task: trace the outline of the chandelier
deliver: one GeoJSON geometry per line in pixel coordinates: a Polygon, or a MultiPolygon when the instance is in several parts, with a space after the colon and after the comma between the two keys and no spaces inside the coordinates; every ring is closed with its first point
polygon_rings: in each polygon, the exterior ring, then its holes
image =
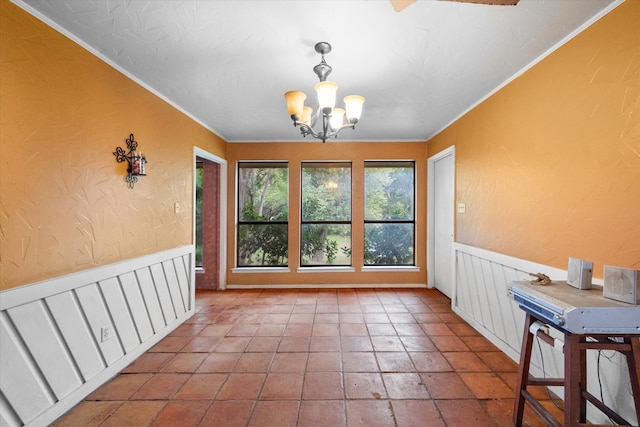
{"type": "Polygon", "coordinates": [[[351,95],[344,97],[343,101],[345,105],[344,109],[335,107],[336,95],[338,87],[337,83],[325,80],[332,70],[325,60],[324,55],[331,51],[331,45],[326,42],[320,42],[315,45],[315,51],[322,55],[321,62],[312,69],[321,81],[315,85],[318,102],[318,107],[315,113],[312,108],[304,105],[306,94],[300,91],[288,91],[284,95],[287,102],[288,110],[295,128],[299,126],[303,137],[309,135],[319,139],[324,143],[327,139],[336,137],[340,131],[346,128],[354,129],[356,124],[360,118],[364,101],[364,97],[357,95],[351,95]],[[313,128],[320,123],[320,119],[322,128],[318,130],[313,128]]]}

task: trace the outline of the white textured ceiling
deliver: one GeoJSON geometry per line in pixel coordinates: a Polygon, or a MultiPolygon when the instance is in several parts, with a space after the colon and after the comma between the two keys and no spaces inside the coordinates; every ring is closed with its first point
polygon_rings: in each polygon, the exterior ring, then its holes
{"type": "Polygon", "coordinates": [[[355,130],[345,129],[338,139],[353,141],[408,141],[427,140],[497,89],[618,4],[621,0],[520,0],[517,6],[496,6],[428,0],[420,0],[400,12],[395,12],[388,0],[326,1],[111,0],[13,0],[19,5],[85,46],[228,141],[303,141],[287,114],[283,93],[288,90],[301,90],[314,100],[313,86],[318,80],[312,69],[321,59],[314,49],[315,42],[328,41],[334,49],[325,58],[334,69],[329,79],[339,83],[338,97],[358,93],[366,98],[362,118],[355,130]]]}

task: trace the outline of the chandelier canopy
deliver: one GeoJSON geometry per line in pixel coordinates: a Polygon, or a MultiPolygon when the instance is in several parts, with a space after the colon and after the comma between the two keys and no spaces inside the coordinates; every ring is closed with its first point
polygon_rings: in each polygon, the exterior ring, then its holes
{"type": "Polygon", "coordinates": [[[284,95],[287,102],[288,110],[295,127],[299,126],[303,137],[310,135],[319,139],[324,143],[327,139],[336,137],[340,131],[346,128],[354,129],[361,116],[364,97],[357,95],[350,95],[343,98],[345,109],[335,107],[336,95],[338,87],[337,83],[325,80],[333,69],[325,61],[324,55],[331,51],[331,45],[326,42],[320,42],[315,45],[315,51],[322,55],[321,62],[312,69],[321,81],[314,86],[317,94],[318,107],[314,114],[313,108],[304,105],[306,94],[300,91],[288,91],[284,95]],[[321,121],[322,129],[317,131],[313,128],[321,121]]]}

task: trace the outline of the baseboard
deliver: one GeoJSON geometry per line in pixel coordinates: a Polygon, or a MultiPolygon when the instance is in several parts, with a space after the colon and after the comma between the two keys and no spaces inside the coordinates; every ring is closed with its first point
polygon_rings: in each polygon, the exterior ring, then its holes
{"type": "Polygon", "coordinates": [[[348,288],[358,289],[377,288],[375,289],[396,288],[419,288],[426,289],[427,285],[423,283],[404,283],[400,284],[249,284],[245,285],[239,284],[228,284],[225,288],[230,290],[237,289],[350,289],[348,288]]]}

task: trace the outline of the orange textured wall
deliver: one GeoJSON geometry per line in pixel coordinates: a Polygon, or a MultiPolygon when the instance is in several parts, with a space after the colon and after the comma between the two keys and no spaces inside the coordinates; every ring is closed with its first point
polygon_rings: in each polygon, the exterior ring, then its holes
{"type": "Polygon", "coordinates": [[[273,285],[374,284],[426,284],[426,146],[424,142],[370,143],[354,143],[338,141],[323,143],[316,141],[297,143],[234,143],[228,145],[228,243],[228,268],[227,281],[229,285],[273,285]],[[290,273],[235,273],[231,271],[236,264],[235,241],[235,194],[237,162],[245,160],[276,160],[289,162],[289,259],[290,273]],[[415,259],[420,271],[406,272],[395,271],[363,272],[359,269],[363,263],[363,187],[364,160],[395,160],[414,160],[416,164],[417,195],[416,193],[417,225],[415,259]],[[301,172],[301,161],[352,161],[352,262],[356,272],[300,273],[296,271],[299,264],[300,180],[301,172]]]}
{"type": "Polygon", "coordinates": [[[193,146],[198,146],[224,158],[226,154],[226,143],[215,135],[56,31],[9,2],[2,0],[0,4],[0,52],[1,58],[0,95],[0,289],[7,289],[74,272],[192,243],[192,190],[193,146]],[[125,140],[132,132],[149,161],[146,177],[141,177],[134,189],[128,189],[124,180],[126,165],[116,163],[113,153],[117,146],[126,147],[125,140]],[[174,213],[174,203],[179,203],[180,213],[174,213]]]}
{"type": "Polygon", "coordinates": [[[628,0],[428,142],[429,157],[451,145],[456,145],[456,201],[466,203],[466,214],[456,214],[456,241],[552,266],[566,269],[569,255],[594,261],[594,276],[601,277],[604,264],[640,269],[640,1],[628,0]]]}

